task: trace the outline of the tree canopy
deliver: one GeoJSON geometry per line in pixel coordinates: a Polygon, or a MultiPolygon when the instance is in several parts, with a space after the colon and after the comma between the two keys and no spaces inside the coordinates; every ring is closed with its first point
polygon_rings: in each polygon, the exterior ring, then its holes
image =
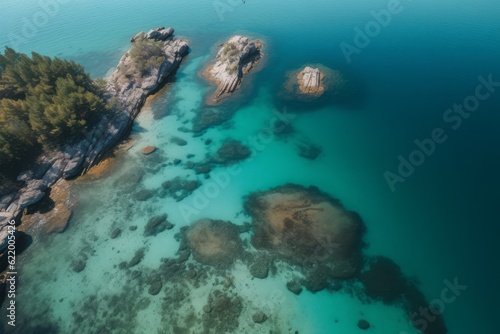
{"type": "Polygon", "coordinates": [[[72,139],[80,135],[98,119],[100,114],[110,108],[103,97],[103,92],[84,70],[83,66],[71,61],[43,56],[37,53],[32,53],[31,57],[17,52],[10,48],[6,48],[4,53],[0,55],[0,177],[13,176],[18,172],[21,166],[32,161],[35,156],[44,150],[55,149],[72,139]]]}

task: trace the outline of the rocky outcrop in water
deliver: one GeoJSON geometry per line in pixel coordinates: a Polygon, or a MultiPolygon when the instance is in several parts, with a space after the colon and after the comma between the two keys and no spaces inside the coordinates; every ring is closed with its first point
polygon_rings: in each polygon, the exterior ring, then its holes
{"type": "Polygon", "coordinates": [[[362,319],[358,321],[358,327],[363,330],[366,330],[370,328],[370,323],[367,321],[362,319]]]}
{"type": "Polygon", "coordinates": [[[187,180],[183,178],[179,177],[175,177],[174,179],[166,181],[161,185],[163,189],[161,193],[162,196],[166,196],[174,198],[177,202],[182,200],[191,194],[198,188],[201,186],[201,182],[197,180],[187,180]]]}
{"type": "Polygon", "coordinates": [[[144,236],[146,237],[151,236],[155,236],[160,233],[166,230],[172,229],[174,226],[167,219],[167,213],[162,215],[157,216],[150,218],[144,229],[144,236]]]}
{"type": "Polygon", "coordinates": [[[423,333],[428,334],[443,334],[448,332],[443,317],[426,298],[414,281],[405,276],[400,267],[390,259],[385,257],[378,256],[366,259],[366,265],[363,272],[358,275],[358,278],[363,287],[362,293],[366,295],[369,299],[391,305],[402,305],[409,317],[413,321],[413,325],[423,333]],[[433,321],[426,322],[426,326],[422,326],[422,311],[424,308],[433,314],[433,321]]]}
{"type": "Polygon", "coordinates": [[[299,156],[310,160],[314,160],[320,155],[322,151],[321,147],[318,146],[312,143],[305,142],[301,142],[296,145],[299,152],[299,156]]]}
{"type": "Polygon", "coordinates": [[[23,172],[18,178],[19,184],[0,199],[0,250],[6,248],[7,224],[12,219],[18,219],[23,209],[41,200],[45,196],[48,189],[60,178],[71,178],[86,172],[95,163],[126,134],[143,105],[147,97],[157,91],[175,71],[189,50],[188,41],[173,37],[174,29],[164,27],[140,33],[132,38],[132,47],[122,58],[107,84],[107,98],[114,106],[112,112],[103,116],[93,128],[86,133],[77,141],[66,145],[57,151],[41,155],[30,170],[23,172]]]}
{"type": "Polygon", "coordinates": [[[156,147],[154,146],[147,146],[142,149],[141,148],[141,153],[144,155],[148,155],[156,151],[156,147]]]}
{"type": "Polygon", "coordinates": [[[248,267],[251,275],[256,278],[263,279],[267,278],[271,264],[272,260],[273,259],[265,254],[257,254],[259,255],[254,255],[253,258],[248,267]]]}
{"type": "Polygon", "coordinates": [[[283,94],[286,99],[290,99],[304,101],[311,101],[327,95],[337,95],[343,88],[344,80],[339,72],[331,69],[320,64],[315,64],[317,65],[305,66],[300,69],[289,72],[287,76],[287,81],[285,82],[283,94]]]}
{"type": "Polygon", "coordinates": [[[230,165],[246,159],[250,157],[252,152],[250,148],[239,141],[231,139],[227,139],[221,146],[217,151],[217,153],[213,160],[217,163],[225,165],[230,165]]]}
{"type": "Polygon", "coordinates": [[[252,243],[256,249],[265,249],[285,260],[304,269],[309,278],[305,283],[310,286],[312,290],[322,290],[317,287],[326,287],[327,279],[352,277],[359,269],[361,262],[362,235],[364,230],[364,224],[356,213],[345,209],[339,201],[321,192],[316,188],[289,184],[263,192],[255,193],[248,196],[245,202],[245,209],[252,218],[254,233],[252,239],[252,243]]]}
{"type": "Polygon", "coordinates": [[[50,193],[42,199],[42,200],[26,209],[21,220],[23,230],[28,231],[33,227],[40,230],[45,233],[62,233],[66,228],[72,215],[73,202],[70,198],[69,188],[70,186],[68,181],[61,179],[50,189],[50,193]]]}
{"type": "Polygon", "coordinates": [[[217,290],[208,296],[207,302],[203,308],[205,313],[202,318],[203,326],[206,330],[205,333],[233,333],[237,331],[239,324],[239,318],[244,308],[244,302],[241,297],[233,293],[223,292],[217,290]]]}
{"type": "Polygon", "coordinates": [[[237,36],[233,36],[228,41],[223,44],[217,54],[217,59],[214,64],[209,66],[204,72],[204,77],[217,85],[216,91],[211,98],[211,102],[215,103],[219,102],[221,98],[236,91],[240,86],[244,76],[250,72],[262,57],[262,42],[258,40],[251,40],[247,37],[237,36]]]}
{"type": "Polygon", "coordinates": [[[318,68],[313,68],[306,66],[297,76],[300,93],[313,96],[320,96],[324,93],[325,89],[324,83],[323,83],[325,76],[318,68]]]}
{"type": "Polygon", "coordinates": [[[243,253],[243,243],[239,236],[239,231],[238,226],[226,221],[205,219],[192,223],[185,232],[185,239],[189,247],[192,251],[195,260],[201,263],[217,267],[226,268],[232,265],[243,253]]]}

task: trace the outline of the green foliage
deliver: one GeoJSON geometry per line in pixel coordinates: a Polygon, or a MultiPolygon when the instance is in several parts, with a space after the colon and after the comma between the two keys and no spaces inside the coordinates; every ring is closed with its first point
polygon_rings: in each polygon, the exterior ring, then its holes
{"type": "MultiPolygon", "coordinates": [[[[235,44],[227,42],[228,43],[225,43],[222,49],[221,56],[221,61],[224,62],[230,62],[230,63],[239,61],[238,60],[238,58],[239,52],[235,44]]],[[[233,72],[234,74],[234,69],[233,72]]]]}
{"type": "Polygon", "coordinates": [[[236,48],[235,44],[227,42],[226,44],[225,42],[223,49],[226,54],[231,51],[236,50],[236,48]]]}
{"type": "Polygon", "coordinates": [[[107,111],[108,107],[103,97],[105,82],[93,82],[82,66],[72,61],[67,61],[56,58],[45,57],[33,52],[31,57],[16,52],[10,48],[6,48],[5,53],[0,55],[0,175],[12,175],[19,165],[30,162],[33,157],[42,149],[50,149],[58,147],[74,137],[79,135],[98,118],[101,112],[107,111]]]}
{"type": "Polygon", "coordinates": [[[135,41],[130,51],[130,56],[134,63],[136,70],[143,74],[147,73],[151,66],[159,68],[165,59],[163,48],[163,42],[151,40],[146,38],[142,38],[135,41]]]}
{"type": "Polygon", "coordinates": [[[232,65],[228,67],[228,70],[229,74],[233,75],[237,70],[238,68],[238,63],[235,62],[231,64],[232,65]]]}

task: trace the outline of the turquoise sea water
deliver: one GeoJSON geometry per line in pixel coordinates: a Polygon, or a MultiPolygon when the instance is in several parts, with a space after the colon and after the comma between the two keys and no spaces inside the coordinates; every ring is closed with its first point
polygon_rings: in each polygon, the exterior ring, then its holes
{"type": "MultiPolygon", "coordinates": [[[[475,92],[479,76],[500,81],[500,3],[491,0],[469,1],[401,1],[401,10],[348,64],[339,46],[342,42],[354,44],[355,27],[364,28],[373,18],[369,12],[386,9],[389,1],[305,1],[247,0],[245,4],[234,1],[124,1],[63,1],[43,25],[23,37],[23,29],[40,15],[42,1],[4,1],[0,5],[0,46],[11,45],[15,35],[24,38],[17,43],[18,49],[80,61],[94,77],[103,76],[114,67],[136,32],[159,26],[173,26],[177,35],[189,39],[192,51],[180,68],[175,85],[140,115],[132,132],[134,147],[120,157],[111,176],[101,181],[75,183],[75,199],[79,202],[68,230],[62,234],[38,240],[18,259],[21,273],[18,295],[19,321],[34,321],[21,312],[59,324],[63,333],[72,332],[73,312],[80,310],[86,295],[120,294],[126,278],[113,265],[130,258],[141,245],[149,246],[142,264],[145,268],[158,266],[160,258],[173,255],[178,247],[172,231],[147,240],[127,230],[130,225],[144,226],[144,217],[165,212],[178,229],[199,218],[227,219],[239,224],[249,219],[241,214],[243,196],[253,191],[263,190],[289,182],[317,186],[340,199],[346,207],[361,214],[367,226],[368,254],[387,256],[397,262],[408,276],[417,276],[429,301],[440,297],[445,281],[457,279],[468,288],[442,313],[450,333],[495,333],[496,316],[499,312],[497,283],[500,277],[497,265],[500,215],[497,210],[500,160],[500,88],[454,131],[442,118],[446,110],[475,92]],[[153,189],[175,175],[195,177],[182,168],[145,162],[138,150],[147,145],[156,145],[169,160],[192,153],[201,161],[207,150],[216,150],[217,144],[229,137],[244,141],[266,127],[275,110],[285,107],[294,115],[294,135],[284,140],[273,140],[262,149],[255,149],[252,158],[239,164],[240,170],[210,202],[186,220],[178,203],[156,197],[146,203],[133,201],[118,185],[129,170],[143,169],[145,175],[138,187],[153,189]],[[227,126],[209,129],[201,138],[177,131],[203,104],[203,97],[210,87],[196,75],[214,52],[213,47],[236,32],[264,39],[266,66],[253,76],[243,103],[227,126]],[[277,96],[286,73],[307,63],[320,63],[342,72],[353,84],[346,102],[312,107],[282,102],[277,96]],[[428,138],[434,128],[444,128],[448,139],[392,193],[383,173],[397,170],[399,154],[408,157],[415,148],[414,140],[428,138]],[[324,149],[314,162],[298,156],[295,145],[299,141],[312,142],[324,149]],[[83,252],[91,253],[85,270],[77,275],[70,270],[71,259],[83,252]],[[169,143],[173,135],[189,140],[188,146],[180,148],[169,143]],[[109,240],[109,232],[119,226],[126,232],[120,238],[109,240]],[[153,117],[166,109],[173,111],[165,117],[153,117]],[[209,137],[215,143],[208,148],[202,143],[209,137]]],[[[374,304],[363,304],[346,294],[303,293],[298,297],[289,295],[280,276],[262,281],[250,281],[242,268],[234,268],[238,290],[257,304],[275,294],[283,297],[270,306],[276,315],[277,327],[287,333],[289,327],[302,333],[362,333],[356,325],[361,313],[373,324],[373,333],[417,333],[408,324],[401,309],[374,304]]],[[[153,297],[147,309],[138,312],[132,332],[156,334],[162,316],[160,299],[153,297]]],[[[193,296],[195,310],[205,302],[207,295],[193,296]]],[[[192,206],[193,195],[180,203],[192,206]]],[[[90,319],[80,332],[86,332],[94,319],[90,319]]],[[[259,332],[253,327],[242,332],[259,332]]]]}

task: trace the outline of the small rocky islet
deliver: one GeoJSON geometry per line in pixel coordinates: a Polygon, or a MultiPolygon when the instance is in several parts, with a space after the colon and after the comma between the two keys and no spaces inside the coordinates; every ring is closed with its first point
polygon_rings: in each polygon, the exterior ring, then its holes
{"type": "MultiPolygon", "coordinates": [[[[358,214],[345,208],[341,202],[313,186],[307,187],[295,184],[286,184],[275,188],[249,194],[243,200],[244,213],[252,220],[247,228],[216,218],[198,220],[175,232],[179,247],[176,258],[165,258],[158,268],[143,272],[141,263],[148,249],[141,246],[129,260],[115,265],[120,270],[124,270],[129,278],[124,289],[125,293],[103,299],[110,311],[105,315],[118,329],[133,325],[122,322],[127,316],[147,307],[151,301],[141,296],[144,290],[152,297],[161,296],[163,309],[162,322],[174,332],[186,332],[188,323],[202,328],[205,333],[233,332],[238,330],[249,302],[234,289],[235,278],[231,276],[231,269],[238,263],[244,264],[252,278],[263,280],[281,273],[291,278],[285,284],[291,294],[300,295],[304,289],[314,293],[324,290],[334,293],[344,288],[365,301],[379,301],[392,305],[402,305],[408,316],[428,303],[416,284],[404,274],[390,258],[365,256],[363,237],[366,226],[358,214]],[[190,301],[190,290],[212,285],[201,312],[185,311],[190,301]]],[[[72,177],[88,170],[102,155],[120,139],[144,104],[146,97],[154,93],[177,68],[189,49],[188,42],[173,36],[174,29],[164,27],[136,34],[131,40],[133,46],[122,58],[107,87],[109,94],[120,105],[112,118],[103,120],[87,142],[65,148],[57,158],[41,157],[41,162],[53,166],[46,173],[24,174],[25,187],[2,199],[2,217],[18,217],[24,209],[43,199],[45,191],[61,177],[72,177]],[[133,49],[139,45],[152,53],[144,59],[137,60],[133,49]]],[[[234,36],[221,45],[214,62],[203,71],[203,77],[217,86],[215,92],[207,98],[207,105],[219,105],[241,87],[244,77],[257,67],[263,56],[263,42],[241,36],[234,36]]],[[[284,86],[284,93],[288,99],[311,101],[333,93],[341,87],[343,80],[338,72],[322,66],[305,66],[289,74],[284,86]]],[[[250,157],[251,149],[239,141],[228,138],[211,157],[197,163],[186,163],[185,167],[208,177],[214,167],[235,164],[250,157]]],[[[135,200],[144,202],[156,195],[181,201],[202,185],[200,181],[176,177],[163,183],[160,190],[136,189],[132,194],[135,200]]],[[[150,217],[145,223],[142,238],[153,238],[162,233],[173,233],[175,225],[169,221],[167,213],[150,217]]],[[[96,324],[85,324],[91,309],[99,300],[97,295],[88,297],[84,308],[74,314],[75,324],[82,329],[94,328],[96,324]]],[[[251,319],[256,327],[272,323],[274,315],[263,309],[252,310],[251,319]]],[[[70,270],[78,274],[86,271],[88,254],[81,254],[71,262],[70,270]]],[[[439,315],[424,333],[446,333],[443,318],[439,315]]],[[[310,144],[301,148],[301,156],[314,160],[322,150],[310,144]]],[[[366,330],[376,326],[376,321],[361,319],[354,326],[366,330]]],[[[124,231],[115,227],[110,233],[110,240],[119,239],[124,231]]],[[[158,154],[155,146],[146,146],[141,151],[142,155],[158,154]]],[[[171,143],[184,147],[187,143],[183,138],[173,137],[171,143]]],[[[49,231],[63,232],[64,227],[58,227],[49,231]]],[[[99,329],[106,330],[108,325],[98,323],[99,329]]],[[[271,331],[280,328],[270,324],[271,331]]],[[[128,230],[133,234],[137,226],[128,230]]]]}
{"type": "Polygon", "coordinates": [[[280,96],[285,100],[292,100],[306,102],[312,102],[324,98],[331,98],[343,94],[347,88],[345,77],[339,71],[331,69],[321,64],[310,64],[289,72],[286,75],[286,79],[280,96]]]}
{"type": "Polygon", "coordinates": [[[263,56],[263,43],[259,40],[252,40],[247,37],[237,35],[232,37],[227,41],[221,45],[216,57],[216,61],[208,66],[202,73],[202,76],[210,82],[215,83],[217,87],[212,96],[207,99],[208,103],[213,104],[217,104],[225,97],[235,92],[241,86],[244,76],[250,73],[261,60],[263,56]]]}

